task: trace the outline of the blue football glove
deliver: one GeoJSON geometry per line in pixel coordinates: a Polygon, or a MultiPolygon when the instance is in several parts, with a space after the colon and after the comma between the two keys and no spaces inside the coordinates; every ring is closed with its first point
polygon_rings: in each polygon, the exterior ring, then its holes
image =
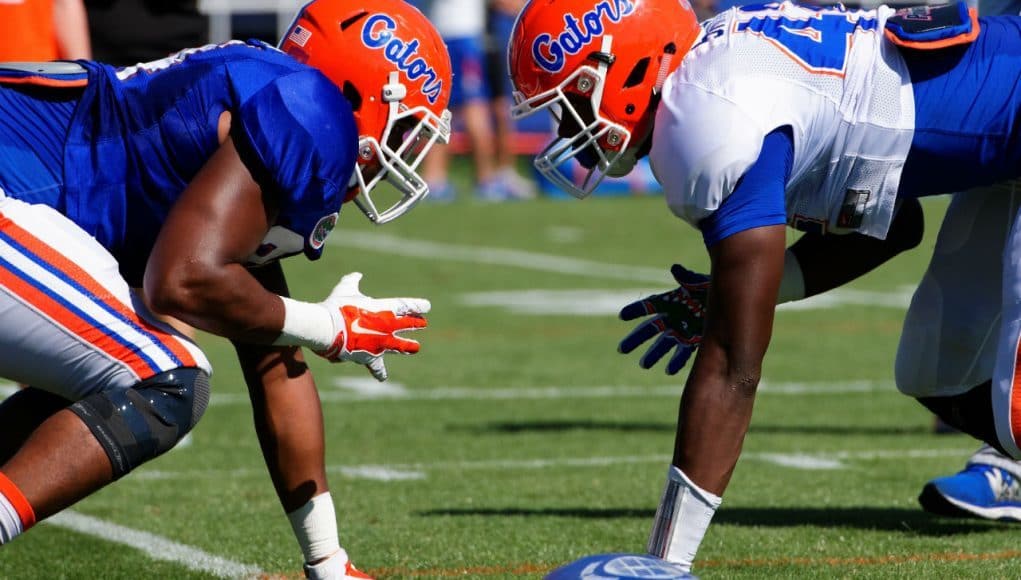
{"type": "Polygon", "coordinates": [[[651,338],[658,336],[639,361],[641,368],[650,369],[671,350],[675,350],[666,367],[667,374],[673,375],[680,371],[701,342],[710,277],[691,271],[678,264],[671,266],[671,273],[680,286],[676,289],[647,297],[627,305],[620,311],[619,318],[626,321],[652,315],[652,317],[642,322],[620,342],[618,350],[626,355],[651,338]]]}

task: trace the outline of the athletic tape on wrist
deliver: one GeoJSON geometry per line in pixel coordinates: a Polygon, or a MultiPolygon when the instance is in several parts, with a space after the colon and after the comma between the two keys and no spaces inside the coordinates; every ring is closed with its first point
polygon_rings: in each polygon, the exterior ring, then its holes
{"type": "Polygon", "coordinates": [[[655,518],[647,549],[650,554],[682,566],[686,571],[690,571],[692,563],[711,520],[722,499],[696,485],[677,467],[670,466],[665,487],[655,518]]]}
{"type": "Polygon", "coordinates": [[[333,326],[332,318],[326,308],[320,304],[299,301],[281,296],[285,312],[283,327],[279,336],[272,344],[277,345],[303,346],[318,351],[326,350],[331,347],[336,337],[333,326]]]}
{"type": "Polygon", "coordinates": [[[302,551],[306,563],[324,559],[336,553],[341,549],[338,536],[335,512],[331,496],[329,491],[314,497],[300,508],[287,514],[296,538],[302,551]]]}

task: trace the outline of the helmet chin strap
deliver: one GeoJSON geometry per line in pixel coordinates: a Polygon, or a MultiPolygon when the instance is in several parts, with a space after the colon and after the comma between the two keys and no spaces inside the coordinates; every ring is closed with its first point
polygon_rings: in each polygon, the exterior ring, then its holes
{"type": "MultiPolygon", "coordinates": [[[[606,83],[609,65],[615,61],[612,51],[613,35],[603,35],[601,42],[600,53],[609,57],[598,59],[597,71],[601,75],[602,80],[592,98],[593,110],[598,113],[601,107],[601,102],[606,83]]],[[[636,153],[636,148],[630,147],[619,155],[611,166],[606,169],[606,175],[610,177],[622,177],[631,172],[636,164],[639,157],[636,153]]],[[[628,136],[633,140],[635,136],[633,132],[628,136]]],[[[624,139],[626,135],[619,135],[619,139],[624,139]]]]}
{"type": "Polygon", "coordinates": [[[384,101],[388,103],[389,110],[388,111],[387,126],[384,139],[389,136],[389,132],[392,128],[393,121],[399,112],[400,103],[407,95],[407,88],[403,84],[399,82],[399,73],[396,71],[390,71],[388,78],[388,82],[382,87],[382,97],[384,101]]]}
{"type": "MultiPolygon", "coordinates": [[[[607,76],[608,69],[611,59],[598,58],[596,70],[601,77],[601,81],[595,89],[591,100],[594,113],[598,114],[600,109],[607,76]]],[[[613,55],[610,51],[613,39],[613,35],[606,35],[602,37],[600,52],[605,55],[613,55]]]]}

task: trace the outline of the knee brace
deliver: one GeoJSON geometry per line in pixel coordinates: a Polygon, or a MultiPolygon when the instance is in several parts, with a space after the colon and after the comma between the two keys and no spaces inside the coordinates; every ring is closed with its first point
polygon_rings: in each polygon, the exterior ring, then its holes
{"type": "Polygon", "coordinates": [[[183,368],[161,373],[143,381],[128,389],[111,389],[91,395],[73,404],[70,409],[82,419],[105,450],[113,467],[114,479],[118,479],[143,463],[169,450],[194,427],[205,411],[209,398],[209,376],[205,371],[195,368],[183,368]]]}

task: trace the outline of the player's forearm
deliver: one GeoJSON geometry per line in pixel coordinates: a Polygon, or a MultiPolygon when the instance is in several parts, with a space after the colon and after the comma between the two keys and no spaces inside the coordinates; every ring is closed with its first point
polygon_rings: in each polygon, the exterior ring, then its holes
{"type": "Polygon", "coordinates": [[[703,344],[699,356],[686,385],[680,405],[673,460],[673,464],[682,470],[692,481],[713,494],[722,495],[729,482],[740,453],[751,420],[755,394],[759,379],[758,365],[747,369],[732,368],[722,350],[703,344]]]}
{"type": "Polygon", "coordinates": [[[284,511],[291,512],[303,506],[315,496],[328,491],[324,461],[324,437],[321,405],[311,373],[306,366],[299,349],[291,347],[262,347],[236,344],[253,407],[253,417],[263,456],[284,511]]]}
{"type": "Polygon", "coordinates": [[[328,564],[330,557],[341,552],[333,501],[328,489],[325,470],[323,421],[321,407],[314,382],[298,348],[255,346],[235,343],[248,387],[253,407],[253,417],[263,456],[279,499],[307,565],[336,566],[338,561],[328,564]]]}
{"type": "Polygon", "coordinates": [[[237,341],[269,345],[279,336],[284,324],[285,314],[283,301],[279,296],[269,291],[240,264],[231,264],[219,267],[190,263],[166,272],[164,276],[146,276],[145,291],[150,307],[156,312],[177,318],[199,329],[237,341]]]}
{"type": "Polygon", "coordinates": [[[726,238],[711,248],[712,280],[709,291],[709,311],[703,339],[682,397],[674,456],[674,462],[693,482],[709,492],[720,495],[728,483],[749,425],[763,360],[770,340],[784,257],[784,226],[768,226],[745,231],[726,238]]]}
{"type": "Polygon", "coordinates": [[[701,349],[681,401],[673,461],[668,473],[647,546],[648,553],[679,565],[684,571],[689,571],[714,514],[722,501],[722,496],[734,470],[750,420],[755,389],[759,380],[758,364],[748,367],[733,363],[737,360],[720,342],[701,349]]]}

